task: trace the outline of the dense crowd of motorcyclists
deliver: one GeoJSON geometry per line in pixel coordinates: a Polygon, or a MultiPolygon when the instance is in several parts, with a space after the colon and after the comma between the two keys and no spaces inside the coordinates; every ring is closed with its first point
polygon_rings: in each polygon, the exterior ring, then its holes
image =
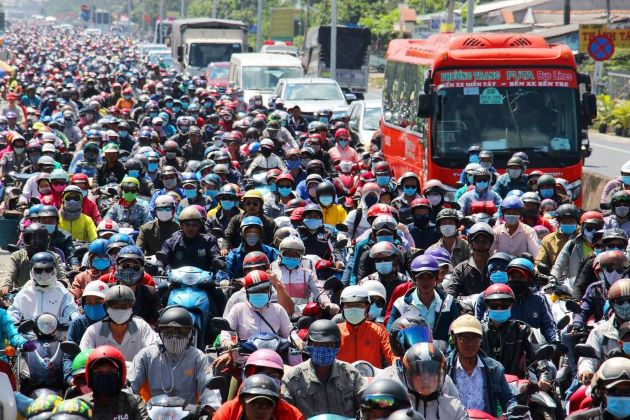
{"type": "Polygon", "coordinates": [[[492,151],[471,147],[455,194],[438,179],[422,181],[416,173],[396,173],[381,151],[381,137],[362,145],[346,114],[323,108],[312,116],[256,95],[246,103],[238,86],[223,88],[144,62],[134,40],[115,36],[85,36],[80,31],[16,22],[4,38],[15,72],[0,79],[0,172],[4,218],[19,218],[17,240],[0,275],[0,373],[3,415],[11,402],[24,419],[89,419],[212,418],[219,420],[320,419],[412,419],[521,418],[621,419],[630,417],[630,287],[628,239],[630,232],[630,161],[604,189],[599,210],[581,209],[572,203],[566,181],[535,169],[535,157],[517,151],[498,173],[492,151]]]}

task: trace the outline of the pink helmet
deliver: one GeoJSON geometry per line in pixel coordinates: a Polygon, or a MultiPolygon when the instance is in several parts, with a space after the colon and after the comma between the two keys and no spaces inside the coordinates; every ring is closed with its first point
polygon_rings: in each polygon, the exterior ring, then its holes
{"type": "Polygon", "coordinates": [[[268,349],[260,349],[251,354],[247,360],[245,367],[246,371],[251,366],[266,367],[276,369],[283,371],[284,369],[284,364],[282,358],[279,354],[272,350],[268,349]]]}

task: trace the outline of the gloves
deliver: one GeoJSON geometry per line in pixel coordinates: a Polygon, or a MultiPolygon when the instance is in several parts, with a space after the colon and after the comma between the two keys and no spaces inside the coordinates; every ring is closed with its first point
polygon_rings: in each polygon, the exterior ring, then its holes
{"type": "Polygon", "coordinates": [[[36,345],[34,341],[27,341],[26,344],[25,342],[21,348],[21,350],[22,350],[26,352],[31,352],[35,350],[36,349],[36,345]]]}
{"type": "Polygon", "coordinates": [[[327,303],[323,305],[323,309],[324,309],[328,310],[332,317],[333,316],[334,316],[340,312],[340,308],[337,304],[331,303],[327,303]]]}

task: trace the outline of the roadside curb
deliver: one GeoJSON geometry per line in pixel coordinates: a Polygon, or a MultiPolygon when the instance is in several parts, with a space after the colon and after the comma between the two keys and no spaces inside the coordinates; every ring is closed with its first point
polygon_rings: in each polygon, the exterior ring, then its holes
{"type": "Polygon", "coordinates": [[[589,136],[592,134],[596,134],[596,135],[604,138],[604,140],[614,142],[630,142],[630,138],[629,137],[619,136],[611,134],[605,133],[601,133],[597,130],[591,129],[589,131],[589,136]]]}

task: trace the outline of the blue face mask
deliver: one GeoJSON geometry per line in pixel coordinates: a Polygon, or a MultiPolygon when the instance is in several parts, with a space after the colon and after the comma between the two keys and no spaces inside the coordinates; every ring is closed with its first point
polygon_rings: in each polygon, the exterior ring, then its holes
{"type": "Polygon", "coordinates": [[[613,308],[615,315],[623,321],[626,321],[630,320],[630,303],[625,303],[621,305],[617,304],[613,304],[613,308]]]}
{"type": "Polygon", "coordinates": [[[254,307],[258,309],[262,308],[267,305],[269,301],[269,297],[268,293],[251,293],[253,294],[248,294],[248,300],[250,304],[254,307]]]}
{"type": "Polygon", "coordinates": [[[318,229],[323,225],[323,221],[320,219],[316,219],[308,218],[310,219],[305,219],[304,218],[303,223],[309,230],[313,230],[313,231],[318,229]]]}
{"type": "Polygon", "coordinates": [[[404,192],[405,195],[409,196],[413,196],[416,194],[417,190],[418,189],[414,186],[415,187],[405,187],[403,188],[404,192]]]}
{"type": "Polygon", "coordinates": [[[275,182],[268,184],[268,189],[272,192],[276,192],[277,188],[277,184],[275,182]]]}
{"type": "Polygon", "coordinates": [[[192,199],[196,197],[197,193],[198,192],[194,189],[184,189],[183,191],[186,198],[188,199],[192,199]]]}
{"type": "Polygon", "coordinates": [[[182,105],[183,109],[188,109],[190,104],[186,102],[182,102],[182,105]]]}
{"type": "Polygon", "coordinates": [[[119,136],[122,137],[127,137],[129,133],[125,130],[121,130],[120,132],[119,130],[119,136]]]}
{"type": "Polygon", "coordinates": [[[311,362],[316,366],[329,366],[333,364],[339,351],[339,348],[334,348],[315,346],[307,346],[306,351],[310,356],[311,362]]]}
{"type": "Polygon", "coordinates": [[[380,308],[375,304],[371,304],[369,309],[368,318],[371,320],[373,320],[381,316],[382,312],[382,308],[380,308]]]}
{"type": "Polygon", "coordinates": [[[572,234],[576,231],[577,227],[577,225],[573,224],[560,224],[559,229],[561,233],[566,234],[572,234]]]}
{"type": "Polygon", "coordinates": [[[495,271],[490,274],[490,279],[492,283],[499,283],[506,284],[508,280],[508,276],[507,272],[503,271],[495,271]]]}
{"type": "Polygon", "coordinates": [[[623,183],[626,185],[630,185],[630,175],[623,175],[622,178],[623,183]]]}
{"type": "Polygon", "coordinates": [[[300,169],[301,165],[301,161],[299,160],[287,160],[286,163],[287,168],[290,170],[296,170],[300,169]]]}
{"type": "Polygon", "coordinates": [[[92,267],[100,271],[107,270],[105,269],[109,268],[111,263],[109,258],[103,258],[97,257],[92,259],[92,267]]]}
{"type": "Polygon", "coordinates": [[[389,242],[393,244],[394,243],[394,239],[393,235],[383,235],[381,236],[377,236],[376,239],[377,242],[389,242]]]}
{"type": "Polygon", "coordinates": [[[539,189],[539,194],[540,194],[542,198],[551,198],[554,196],[555,190],[552,188],[542,188],[544,189],[539,189]]]}
{"type": "Polygon", "coordinates": [[[379,274],[386,275],[392,272],[393,266],[393,262],[391,261],[381,261],[383,262],[379,262],[375,263],[376,269],[379,274]]]}
{"type": "Polygon", "coordinates": [[[152,173],[156,172],[157,171],[159,166],[158,163],[148,163],[147,168],[148,171],[152,173]]]}
{"type": "Polygon", "coordinates": [[[291,270],[295,269],[299,266],[301,259],[299,258],[294,257],[282,256],[282,262],[285,266],[286,268],[291,270]]]}
{"type": "Polygon", "coordinates": [[[479,163],[479,155],[477,154],[471,154],[469,157],[469,163],[479,163]]]}
{"type": "Polygon", "coordinates": [[[208,190],[204,190],[204,196],[205,196],[212,199],[218,195],[218,191],[217,190],[213,190],[207,189],[208,190]]]}
{"type": "Polygon", "coordinates": [[[623,350],[624,354],[629,355],[630,355],[630,342],[623,342],[622,347],[623,345],[623,350]]]}
{"type": "Polygon", "coordinates": [[[139,176],[139,170],[130,170],[129,169],[128,174],[130,177],[138,178],[139,176]]]}
{"type": "Polygon", "coordinates": [[[467,183],[468,185],[472,185],[474,180],[474,176],[470,175],[472,176],[468,176],[466,177],[467,183]]]}
{"type": "Polygon", "coordinates": [[[365,310],[364,308],[348,308],[343,310],[343,315],[347,322],[353,325],[357,325],[361,323],[366,317],[365,310]]]}
{"type": "Polygon", "coordinates": [[[390,177],[385,175],[381,176],[376,176],[376,181],[377,185],[381,187],[385,187],[389,185],[390,179],[390,177]]]}
{"type": "Polygon", "coordinates": [[[166,107],[170,108],[173,107],[173,102],[169,101],[165,103],[166,107]]]}
{"type": "Polygon", "coordinates": [[[630,415],[630,397],[618,396],[606,396],[606,406],[605,410],[609,413],[618,418],[624,418],[630,415]]]}
{"type": "Polygon", "coordinates": [[[176,113],[180,112],[181,111],[181,107],[173,107],[173,111],[176,113]]]}
{"type": "Polygon", "coordinates": [[[54,224],[44,224],[49,234],[53,234],[56,229],[56,225],[54,224]]]}
{"type": "Polygon", "coordinates": [[[348,146],[348,141],[344,140],[339,140],[337,143],[339,147],[344,148],[348,146]]]}
{"type": "Polygon", "coordinates": [[[94,305],[83,305],[83,309],[85,314],[90,320],[94,321],[98,321],[102,319],[106,316],[106,312],[103,304],[96,304],[94,305]]]}
{"type": "Polygon", "coordinates": [[[279,187],[278,186],[277,191],[281,197],[287,197],[291,194],[292,190],[291,187],[279,187]]]}
{"type": "Polygon", "coordinates": [[[319,197],[319,201],[322,206],[326,207],[330,206],[333,202],[333,197],[329,195],[324,195],[319,197]]]}
{"type": "Polygon", "coordinates": [[[235,201],[229,200],[222,200],[220,201],[221,207],[225,210],[231,210],[235,207],[236,203],[235,201]]]}
{"type": "Polygon", "coordinates": [[[502,323],[506,321],[510,318],[511,314],[511,309],[507,308],[509,309],[501,310],[495,310],[489,309],[488,311],[489,319],[490,319],[499,323],[502,323]]]}
{"type": "Polygon", "coordinates": [[[479,191],[483,191],[487,190],[488,186],[489,186],[489,182],[485,181],[479,181],[475,183],[475,188],[479,191]]]}

